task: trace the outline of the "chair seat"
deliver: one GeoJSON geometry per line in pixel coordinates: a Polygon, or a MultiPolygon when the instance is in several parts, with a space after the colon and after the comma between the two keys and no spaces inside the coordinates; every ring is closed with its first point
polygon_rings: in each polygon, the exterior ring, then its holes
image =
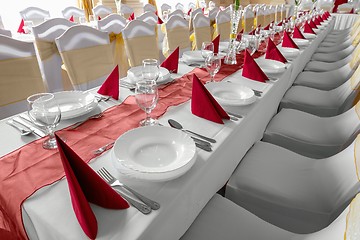
{"type": "Polygon", "coordinates": [[[328,53],[340,51],[344,50],[349,47],[352,43],[351,39],[348,39],[338,44],[331,45],[329,46],[328,44],[322,45],[320,43],[320,45],[316,50],[315,52],[318,53],[328,53]]]}
{"type": "Polygon", "coordinates": [[[323,158],[331,156],[341,151],[353,140],[360,128],[360,124],[359,117],[356,111],[356,106],[341,114],[333,117],[319,117],[308,113],[293,109],[283,109],[271,119],[264,133],[263,141],[269,142],[288,149],[304,156],[315,158],[323,158]]]}
{"type": "Polygon", "coordinates": [[[311,233],[322,229],[330,224],[349,203],[359,190],[360,185],[357,178],[354,160],[354,143],[336,156],[323,159],[314,159],[305,157],[270,143],[257,142],[249,151],[241,161],[226,185],[226,197],[242,207],[268,222],[289,231],[300,233],[311,233]]]}
{"type": "Polygon", "coordinates": [[[326,62],[333,62],[338,61],[344,58],[345,58],[352,53],[355,48],[355,47],[351,45],[346,48],[340,51],[328,53],[314,53],[312,57],[312,60],[316,60],[326,62]]]}
{"type": "Polygon", "coordinates": [[[309,61],[305,67],[304,69],[305,71],[322,72],[330,71],[338,69],[349,63],[352,59],[353,55],[353,53],[345,58],[335,62],[331,62],[315,61],[309,61]]]}

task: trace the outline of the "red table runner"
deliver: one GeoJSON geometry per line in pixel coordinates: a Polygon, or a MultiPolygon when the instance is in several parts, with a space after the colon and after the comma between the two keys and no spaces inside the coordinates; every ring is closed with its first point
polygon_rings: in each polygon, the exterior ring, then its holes
{"type": "MultiPolygon", "coordinates": [[[[28,238],[23,225],[21,214],[21,205],[26,199],[39,189],[47,185],[54,183],[64,177],[64,170],[57,150],[46,150],[42,148],[42,143],[44,139],[38,139],[0,158],[0,229],[7,230],[17,239],[26,239],[28,238]]],[[[57,131],[58,135],[64,138],[69,146],[86,162],[88,162],[95,157],[92,151],[116,139],[125,132],[139,126],[139,121],[144,118],[145,114],[137,105],[134,96],[130,96],[121,104],[104,111],[104,116],[99,119],[89,121],[72,131],[68,128],[57,131]]],[[[176,106],[191,99],[192,85],[192,80],[191,76],[195,73],[203,83],[209,81],[210,77],[207,70],[197,68],[192,71],[159,90],[159,100],[157,106],[152,112],[153,117],[158,118],[163,115],[169,106],[176,106]]],[[[215,81],[219,81],[242,68],[243,62],[243,53],[237,56],[237,65],[222,65],[220,71],[215,77],[215,81]]],[[[265,53],[256,52],[253,57],[259,57],[265,53]]]]}

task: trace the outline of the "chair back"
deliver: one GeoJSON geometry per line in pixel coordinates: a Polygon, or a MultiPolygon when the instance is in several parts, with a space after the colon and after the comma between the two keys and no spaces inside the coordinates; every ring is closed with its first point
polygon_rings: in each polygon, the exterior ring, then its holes
{"type": "Polygon", "coordinates": [[[53,92],[61,91],[66,90],[71,90],[72,86],[66,74],[62,72],[62,61],[58,50],[56,46],[55,39],[60,36],[70,27],[76,24],[64,18],[54,18],[49,20],[48,20],[37,26],[33,27],[33,31],[40,69],[44,80],[47,85],[48,91],[53,92]]]}
{"type": "Polygon", "coordinates": [[[7,37],[12,37],[12,34],[10,30],[2,29],[0,29],[0,35],[9,36],[7,37]]]}
{"type": "Polygon", "coordinates": [[[149,12],[144,12],[144,13],[136,17],[135,19],[142,21],[149,24],[150,25],[154,26],[157,25],[158,20],[158,16],[153,12],[147,11],[149,12]]]}
{"type": "Polygon", "coordinates": [[[74,22],[79,23],[80,23],[80,17],[86,18],[85,17],[85,12],[84,10],[77,7],[71,6],[69,6],[62,10],[62,13],[63,17],[69,20],[72,16],[74,20],[74,22]]]}
{"type": "Polygon", "coordinates": [[[35,26],[45,21],[45,19],[50,18],[50,12],[46,10],[36,7],[29,7],[19,12],[21,17],[24,21],[31,21],[33,22],[33,26],[35,26]]]}
{"type": "Polygon", "coordinates": [[[188,21],[181,17],[176,15],[171,17],[170,17],[168,21],[165,25],[166,32],[165,34],[163,48],[163,53],[165,57],[169,56],[178,46],[179,48],[179,55],[181,56],[184,51],[188,51],[191,50],[190,45],[189,36],[188,21]]]}
{"type": "Polygon", "coordinates": [[[99,5],[95,6],[92,10],[94,16],[96,20],[98,20],[100,16],[101,19],[104,18],[110,14],[113,13],[111,8],[104,5],[99,5]]]}
{"type": "Polygon", "coordinates": [[[62,35],[55,40],[66,70],[68,74],[74,89],[84,91],[98,86],[102,84],[106,78],[114,68],[113,55],[108,33],[93,28],[88,26],[80,25],[75,25],[66,30],[62,35]]]}
{"type": "Polygon", "coordinates": [[[163,3],[160,8],[161,9],[161,13],[163,13],[165,11],[169,11],[170,9],[170,12],[172,7],[168,4],[164,3],[163,3]]]}
{"type": "Polygon", "coordinates": [[[276,9],[275,12],[276,10],[275,17],[276,18],[275,22],[278,23],[281,21],[282,21],[282,10],[281,5],[276,5],[276,9]]]}
{"type": "Polygon", "coordinates": [[[27,97],[33,94],[46,91],[37,60],[35,48],[33,43],[20,41],[14,39],[0,34],[0,115],[0,119],[22,112],[27,110],[27,103],[26,101],[27,97]]]}
{"type": "Polygon", "coordinates": [[[287,19],[286,9],[285,4],[282,4],[281,7],[281,18],[283,21],[286,17],[287,19]]]}
{"type": "Polygon", "coordinates": [[[252,7],[245,7],[244,11],[243,20],[243,25],[244,33],[248,33],[253,30],[254,26],[254,17],[255,17],[254,13],[251,8],[252,7]]]}
{"type": "Polygon", "coordinates": [[[257,22],[253,25],[256,26],[261,25],[263,28],[265,25],[265,8],[261,6],[260,6],[255,9],[256,13],[256,15],[255,20],[257,22]]]}
{"type": "Polygon", "coordinates": [[[197,8],[196,7],[195,3],[191,2],[189,2],[188,5],[188,10],[192,9],[193,11],[197,8]]]}
{"type": "Polygon", "coordinates": [[[133,12],[134,14],[134,9],[129,6],[125,4],[121,4],[121,6],[120,11],[122,15],[123,15],[125,19],[128,19],[133,12]]]}
{"type": "Polygon", "coordinates": [[[202,13],[202,10],[199,8],[194,10],[190,13],[190,16],[189,27],[191,33],[193,30],[193,20],[196,15],[196,14],[201,13],[202,13]]]}
{"type": "Polygon", "coordinates": [[[194,39],[192,48],[195,49],[200,50],[203,42],[210,42],[212,39],[210,23],[210,19],[207,17],[201,12],[197,14],[196,14],[193,20],[194,35],[194,39]]]}
{"type": "Polygon", "coordinates": [[[219,11],[216,16],[215,19],[216,25],[215,30],[213,35],[213,39],[219,35],[220,35],[220,41],[225,41],[229,40],[230,36],[231,27],[230,20],[230,15],[228,14],[224,11],[219,11]]]}
{"type": "Polygon", "coordinates": [[[178,9],[176,9],[176,10],[168,14],[168,18],[172,17],[173,16],[179,16],[183,18],[184,18],[184,12],[182,10],[178,9]]]}
{"type": "Polygon", "coordinates": [[[210,19],[210,21],[214,23],[215,22],[215,18],[218,13],[220,10],[218,7],[214,7],[216,8],[211,9],[208,14],[208,16],[210,19]]]}
{"type": "Polygon", "coordinates": [[[156,38],[155,29],[154,27],[142,21],[135,19],[127,24],[123,31],[123,36],[126,50],[129,61],[131,67],[138,66],[142,64],[142,60],[150,58],[159,60],[159,51],[156,38]]]}
{"type": "Polygon", "coordinates": [[[112,32],[117,34],[121,32],[125,26],[126,24],[126,19],[120,15],[115,13],[113,13],[98,21],[97,22],[97,26],[99,30],[109,32],[107,33],[111,33],[112,32]]]}
{"type": "Polygon", "coordinates": [[[266,27],[271,21],[271,11],[270,6],[264,6],[264,21],[262,27],[266,27]]]}
{"type": "Polygon", "coordinates": [[[147,3],[148,4],[145,4],[143,8],[144,12],[151,12],[155,13],[157,10],[155,6],[151,4],[147,3]]]}
{"type": "Polygon", "coordinates": [[[178,3],[175,5],[175,9],[178,10],[182,11],[184,13],[185,12],[185,8],[183,4],[182,3],[178,3]]]}

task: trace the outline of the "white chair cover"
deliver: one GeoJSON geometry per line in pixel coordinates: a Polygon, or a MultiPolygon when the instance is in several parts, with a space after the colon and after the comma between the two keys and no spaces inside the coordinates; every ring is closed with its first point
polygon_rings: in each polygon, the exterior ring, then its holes
{"type": "Polygon", "coordinates": [[[323,158],[331,156],[341,151],[353,140],[360,128],[360,123],[359,119],[360,111],[359,112],[360,103],[357,103],[356,105],[347,111],[339,115],[331,117],[321,117],[297,110],[291,109],[283,109],[271,119],[264,133],[263,140],[283,147],[302,155],[314,158],[323,158]]]}
{"type": "Polygon", "coordinates": [[[110,14],[113,13],[111,8],[104,5],[99,5],[95,6],[92,10],[94,16],[97,21],[99,16],[101,19],[104,18],[110,14]]]}
{"type": "Polygon", "coordinates": [[[183,12],[185,12],[185,8],[183,4],[182,3],[178,3],[175,5],[175,9],[179,10],[183,12]]]}
{"type": "Polygon", "coordinates": [[[180,16],[180,17],[184,18],[184,12],[181,10],[180,9],[176,9],[176,10],[168,14],[168,19],[169,19],[173,16],[180,16]]]}
{"type": "Polygon", "coordinates": [[[12,37],[12,34],[10,30],[2,29],[0,29],[0,35],[9,36],[7,37],[12,37]]]}
{"type": "Polygon", "coordinates": [[[133,12],[134,14],[134,9],[131,7],[125,4],[121,4],[121,9],[120,7],[121,14],[125,17],[123,18],[128,19],[133,12]]]}
{"type": "Polygon", "coordinates": [[[121,32],[125,26],[126,24],[126,19],[120,15],[115,13],[113,13],[98,21],[97,22],[97,26],[99,30],[104,31],[109,33],[113,32],[117,34],[121,32]]]}
{"type": "Polygon", "coordinates": [[[179,16],[171,16],[165,25],[166,32],[165,35],[163,45],[163,53],[165,57],[169,56],[178,46],[179,48],[179,56],[181,57],[183,52],[191,50],[190,42],[189,40],[189,36],[188,21],[187,21],[183,18],[179,16]]]}
{"type": "Polygon", "coordinates": [[[84,10],[77,7],[71,6],[69,6],[62,10],[62,13],[63,17],[69,20],[72,16],[74,18],[74,22],[80,23],[80,17],[84,17],[85,19],[85,12],[84,10]]]}
{"type": "Polygon", "coordinates": [[[145,4],[143,8],[144,12],[149,12],[147,11],[155,13],[157,10],[155,6],[151,4],[147,3],[148,4],[145,4]]]}
{"type": "MultiPolygon", "coordinates": [[[[360,150],[359,139],[356,140],[350,146],[334,156],[322,159],[315,159],[302,156],[286,149],[272,144],[260,141],[253,146],[244,157],[230,178],[226,186],[226,197],[232,201],[268,222],[286,230],[297,233],[311,233],[325,228],[340,215],[359,191],[360,187],[354,155],[360,150]]],[[[344,227],[342,233],[346,232],[344,227]]]]}
{"type": "Polygon", "coordinates": [[[48,18],[50,18],[50,12],[46,10],[36,7],[29,7],[25,9],[21,11],[20,10],[20,15],[23,20],[26,21],[31,21],[33,22],[33,26],[35,26],[43,22],[48,18]]]}

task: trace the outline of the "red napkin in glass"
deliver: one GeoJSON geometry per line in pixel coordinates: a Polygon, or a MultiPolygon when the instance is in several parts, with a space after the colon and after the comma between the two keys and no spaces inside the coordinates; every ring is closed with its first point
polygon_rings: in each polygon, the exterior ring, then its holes
{"type": "Polygon", "coordinates": [[[60,156],[64,169],[68,184],[73,209],[78,221],[86,235],[91,239],[95,239],[97,234],[98,227],[96,218],[89,204],[89,202],[105,208],[114,209],[125,209],[129,207],[129,204],[116,192],[86,163],[65,143],[55,134],[56,139],[60,156]]]}
{"type": "Polygon", "coordinates": [[[349,13],[352,14],[354,13],[354,9],[353,7],[349,13]]]}
{"type": "Polygon", "coordinates": [[[316,18],[314,18],[313,22],[314,22],[316,26],[321,25],[320,21],[316,18]]]}
{"type": "Polygon", "coordinates": [[[219,51],[220,36],[219,34],[215,39],[212,40],[212,42],[214,46],[214,53],[218,53],[219,51]]]}
{"type": "Polygon", "coordinates": [[[241,41],[243,33],[244,30],[242,29],[237,35],[236,39],[237,41],[241,41]]]}
{"type": "Polygon", "coordinates": [[[266,75],[254,60],[252,56],[250,54],[247,49],[244,51],[245,53],[243,68],[242,75],[243,76],[247,78],[261,82],[266,82],[267,79],[268,81],[268,77],[266,75]]]}
{"type": "Polygon", "coordinates": [[[163,23],[162,19],[158,16],[158,20],[157,23],[159,24],[163,24],[163,23]]]}
{"type": "Polygon", "coordinates": [[[282,26],[282,21],[281,21],[276,25],[278,26],[282,26]]]}
{"type": "Polygon", "coordinates": [[[69,19],[70,22],[74,22],[74,17],[72,15],[69,19]]]}
{"type": "Polygon", "coordinates": [[[190,8],[187,13],[187,15],[191,16],[190,15],[192,11],[192,8],[190,8]]]}
{"type": "Polygon", "coordinates": [[[179,47],[178,47],[162,62],[161,67],[163,67],[167,69],[171,72],[173,73],[177,73],[178,69],[179,53],[179,47]]]}
{"type": "Polygon", "coordinates": [[[101,20],[101,18],[102,17],[98,16],[98,20],[101,20]]]}
{"type": "MultiPolygon", "coordinates": [[[[255,32],[256,28],[254,29],[250,32],[247,34],[251,35],[255,35],[255,32]]],[[[260,24],[256,27],[259,28],[261,27],[261,24],[260,24]]]]}
{"type": "Polygon", "coordinates": [[[304,33],[316,34],[308,23],[309,22],[305,22],[304,29],[304,33]]]}
{"type": "Polygon", "coordinates": [[[289,35],[289,33],[285,31],[284,34],[283,38],[282,47],[286,47],[299,49],[299,48],[296,44],[291,38],[289,35]]]}
{"type": "Polygon", "coordinates": [[[295,27],[293,33],[293,38],[304,39],[306,39],[301,32],[298,27],[295,27]]]}
{"type": "Polygon", "coordinates": [[[112,71],[104,82],[100,88],[97,92],[100,94],[108,96],[110,96],[116,100],[118,100],[119,96],[119,75],[118,64],[112,71]]]}
{"type": "Polygon", "coordinates": [[[268,39],[268,45],[266,51],[265,57],[266,59],[270,59],[282,62],[282,63],[286,63],[287,61],[286,59],[279,50],[274,43],[269,37],[268,39]]]}
{"type": "Polygon", "coordinates": [[[134,20],[135,18],[134,12],[132,13],[131,13],[128,19],[130,21],[134,20]]]}
{"type": "Polygon", "coordinates": [[[25,33],[24,28],[23,30],[24,24],[24,20],[22,19],[18,28],[17,32],[20,33],[25,33]]]}
{"type": "Polygon", "coordinates": [[[222,119],[231,119],[228,115],[211,94],[205,87],[195,74],[193,74],[192,98],[191,101],[191,110],[193,114],[199,117],[221,124],[223,124],[222,119]]]}
{"type": "Polygon", "coordinates": [[[273,21],[265,27],[264,26],[264,30],[270,30],[270,24],[274,23],[273,22],[273,21]]]}
{"type": "Polygon", "coordinates": [[[314,23],[312,19],[311,19],[309,23],[310,27],[313,28],[317,29],[317,27],[315,23],[314,23]]]}

